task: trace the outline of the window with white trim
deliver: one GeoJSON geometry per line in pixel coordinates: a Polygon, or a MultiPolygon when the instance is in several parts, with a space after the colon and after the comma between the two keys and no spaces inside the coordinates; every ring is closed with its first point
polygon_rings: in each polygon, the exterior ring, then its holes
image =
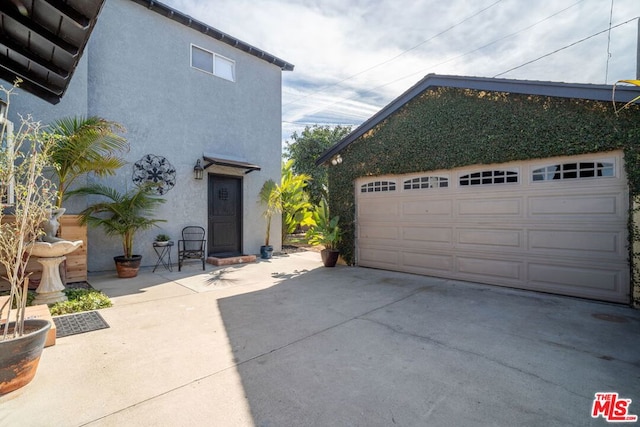
{"type": "Polygon", "coordinates": [[[460,177],[459,182],[460,186],[489,185],[511,183],[518,183],[518,172],[513,170],[490,170],[488,171],[477,172],[465,175],[460,177]]]}
{"type": "Polygon", "coordinates": [[[393,181],[374,181],[361,185],[361,193],[383,192],[396,191],[396,183],[393,181]]]}
{"type": "Polygon", "coordinates": [[[559,180],[588,178],[601,177],[614,177],[615,173],[614,162],[600,161],[602,162],[575,162],[552,165],[536,169],[532,171],[532,181],[542,181],[559,180]]]}
{"type": "Polygon", "coordinates": [[[439,176],[423,176],[410,179],[404,181],[403,186],[404,190],[424,189],[435,188],[444,188],[448,187],[449,182],[449,177],[439,176]]]}
{"type": "Polygon", "coordinates": [[[227,80],[235,82],[235,61],[232,60],[192,44],[191,45],[191,67],[227,80]]]}

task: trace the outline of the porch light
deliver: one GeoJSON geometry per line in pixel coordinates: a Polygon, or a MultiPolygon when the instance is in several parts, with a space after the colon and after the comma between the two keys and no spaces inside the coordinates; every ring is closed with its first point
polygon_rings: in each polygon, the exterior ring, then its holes
{"type": "Polygon", "coordinates": [[[332,165],[336,166],[337,165],[342,163],[342,159],[341,155],[337,154],[339,155],[334,156],[331,161],[332,165]]]}
{"type": "Polygon", "coordinates": [[[197,180],[202,180],[203,178],[204,173],[204,169],[199,158],[197,161],[193,169],[194,171],[194,178],[197,180]]]}

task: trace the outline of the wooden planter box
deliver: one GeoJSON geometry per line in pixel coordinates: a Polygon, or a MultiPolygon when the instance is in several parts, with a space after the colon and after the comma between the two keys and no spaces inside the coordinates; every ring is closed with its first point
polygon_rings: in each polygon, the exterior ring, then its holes
{"type": "MultiPolygon", "coordinates": [[[[66,282],[79,282],[87,280],[87,228],[79,224],[78,215],[65,215],[59,218],[60,226],[60,237],[67,240],[82,240],[83,244],[75,251],[66,256],[66,282]]],[[[36,257],[31,256],[26,270],[34,273],[30,277],[30,281],[34,283],[33,288],[37,287],[41,274],[42,268],[41,264],[37,262],[36,257]]],[[[5,290],[9,288],[8,282],[4,279],[0,279],[0,290],[5,290]]],[[[5,276],[5,270],[3,266],[0,266],[0,276],[5,276]]],[[[13,220],[12,216],[7,215],[3,218],[6,220],[13,220]]]]}

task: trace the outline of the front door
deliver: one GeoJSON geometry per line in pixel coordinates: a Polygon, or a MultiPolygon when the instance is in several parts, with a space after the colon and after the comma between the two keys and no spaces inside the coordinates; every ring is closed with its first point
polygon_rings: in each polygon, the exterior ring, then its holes
{"type": "Polygon", "coordinates": [[[242,196],[241,198],[242,178],[209,174],[208,180],[208,255],[219,257],[241,255],[242,208],[242,196]]]}

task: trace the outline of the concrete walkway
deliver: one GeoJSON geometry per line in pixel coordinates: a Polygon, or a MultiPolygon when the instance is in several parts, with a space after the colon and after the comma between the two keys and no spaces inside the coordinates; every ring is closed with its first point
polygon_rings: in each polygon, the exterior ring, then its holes
{"type": "Polygon", "coordinates": [[[27,387],[0,398],[0,426],[428,426],[562,426],[607,425],[603,418],[590,418],[595,392],[618,392],[620,398],[632,399],[628,413],[640,415],[640,311],[615,305],[384,271],[339,266],[333,269],[322,268],[317,252],[303,252],[236,267],[208,267],[204,273],[195,262],[176,272],[144,270],[136,279],[117,279],[112,275],[90,276],[90,284],[111,296],[115,307],[99,311],[111,328],[60,338],[55,346],[45,349],[36,378],[27,387]]]}

